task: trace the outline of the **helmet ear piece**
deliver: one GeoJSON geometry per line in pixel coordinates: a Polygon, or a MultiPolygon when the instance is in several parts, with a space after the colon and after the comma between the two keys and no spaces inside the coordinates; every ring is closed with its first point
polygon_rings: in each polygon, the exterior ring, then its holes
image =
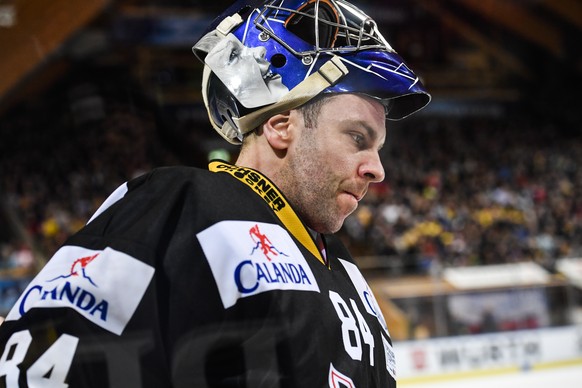
{"type": "Polygon", "coordinates": [[[208,112],[214,128],[228,141],[233,144],[240,144],[243,137],[242,131],[238,127],[236,120],[248,112],[236,99],[220,79],[214,73],[210,73],[206,88],[207,104],[208,112]]]}

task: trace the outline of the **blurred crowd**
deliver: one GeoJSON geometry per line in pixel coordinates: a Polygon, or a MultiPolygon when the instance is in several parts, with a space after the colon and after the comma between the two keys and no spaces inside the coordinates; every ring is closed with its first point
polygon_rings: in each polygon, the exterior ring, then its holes
{"type": "Polygon", "coordinates": [[[437,273],[445,267],[494,264],[532,260],[553,272],[556,258],[582,255],[582,169],[582,137],[576,136],[577,128],[564,129],[550,124],[542,124],[519,115],[497,119],[455,119],[414,122],[391,132],[388,137],[389,149],[385,158],[386,180],[373,188],[354,214],[348,219],[343,230],[344,236],[357,255],[378,255],[398,264],[399,271],[414,273],[437,273]]]}
{"type": "MultiPolygon", "coordinates": [[[[397,264],[402,272],[429,273],[447,266],[467,266],[533,260],[552,270],[556,258],[580,255],[582,251],[582,171],[582,139],[553,125],[541,123],[516,115],[500,118],[420,118],[389,127],[389,136],[382,155],[386,171],[385,181],[372,187],[356,212],[348,218],[340,234],[356,256],[374,256],[397,264]]],[[[184,160],[184,142],[172,145],[163,136],[165,129],[152,104],[120,83],[75,82],[54,97],[30,103],[0,121],[3,140],[0,144],[0,194],[5,213],[17,219],[22,233],[0,243],[0,270],[35,266],[35,257],[45,260],[73,233],[82,226],[105,198],[120,184],[156,166],[180,163],[184,160]]],[[[182,134],[194,131],[185,124],[182,134]]],[[[192,154],[200,150],[185,150],[192,154]]]]}
{"type": "Polygon", "coordinates": [[[77,80],[37,102],[33,101],[18,109],[0,121],[0,128],[3,140],[0,144],[0,192],[3,228],[7,228],[10,220],[17,220],[9,237],[0,241],[0,270],[5,273],[26,268],[33,271],[55,252],[71,234],[80,229],[109,194],[120,184],[156,166],[177,163],[173,155],[165,146],[159,135],[160,121],[153,104],[124,81],[117,84],[115,78],[106,82],[77,80]]]}

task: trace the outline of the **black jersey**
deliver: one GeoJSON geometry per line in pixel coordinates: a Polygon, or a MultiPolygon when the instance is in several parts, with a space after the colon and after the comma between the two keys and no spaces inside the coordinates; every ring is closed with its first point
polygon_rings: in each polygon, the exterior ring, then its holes
{"type": "Polygon", "coordinates": [[[85,227],[69,239],[28,286],[0,327],[0,386],[95,387],[269,387],[395,387],[394,355],[389,334],[378,306],[368,286],[346,249],[335,236],[325,235],[325,258],[316,247],[315,240],[277,188],[257,171],[214,161],[210,171],[182,167],[160,168],[131,181],[114,192],[85,227]]]}

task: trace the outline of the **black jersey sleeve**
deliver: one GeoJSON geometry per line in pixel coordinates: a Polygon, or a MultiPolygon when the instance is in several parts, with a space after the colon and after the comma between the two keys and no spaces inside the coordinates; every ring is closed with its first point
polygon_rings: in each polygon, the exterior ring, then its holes
{"type": "MultiPolygon", "coordinates": [[[[190,194],[192,202],[196,202],[189,177],[191,169],[155,170],[125,184],[115,195],[83,229],[71,237],[54,255],[24,291],[0,328],[0,386],[15,387],[39,386],[106,387],[170,387],[170,369],[167,355],[168,343],[167,326],[170,296],[164,263],[170,244],[181,244],[183,253],[191,245],[177,241],[187,233],[177,231],[184,213],[184,200],[190,194]]],[[[187,209],[193,218],[192,209],[187,209]]]]}

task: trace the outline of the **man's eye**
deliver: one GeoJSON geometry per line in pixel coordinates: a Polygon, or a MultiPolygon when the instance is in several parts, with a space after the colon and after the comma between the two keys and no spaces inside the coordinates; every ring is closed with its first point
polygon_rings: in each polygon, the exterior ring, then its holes
{"type": "Polygon", "coordinates": [[[351,135],[353,139],[356,143],[356,144],[361,145],[363,144],[365,139],[363,138],[365,137],[358,133],[352,133],[351,135]]]}
{"type": "Polygon", "coordinates": [[[229,63],[232,63],[236,61],[239,56],[239,54],[238,50],[232,50],[229,57],[229,63]]]}

